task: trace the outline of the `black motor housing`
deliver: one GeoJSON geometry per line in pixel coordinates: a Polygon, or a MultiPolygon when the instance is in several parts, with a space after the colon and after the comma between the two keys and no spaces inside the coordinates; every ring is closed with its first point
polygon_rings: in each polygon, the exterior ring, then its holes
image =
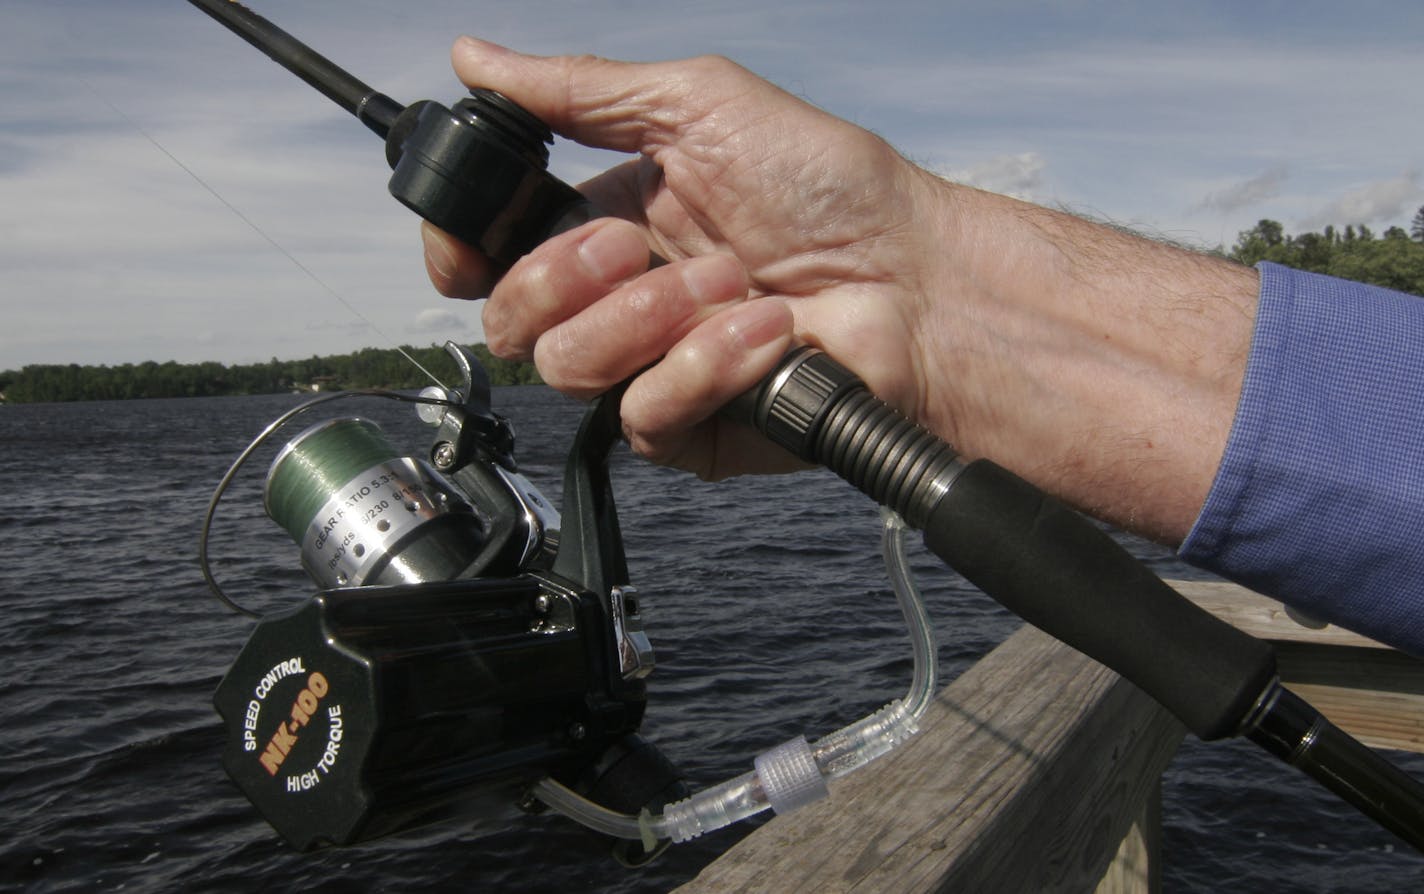
{"type": "MultiPolygon", "coordinates": [[[[507,821],[523,788],[545,775],[575,777],[639,727],[646,703],[644,683],[616,675],[602,599],[553,575],[526,574],[504,579],[471,579],[404,586],[330,590],[314,595],[294,612],[262,621],[216,691],[215,704],[227,727],[224,768],[270,823],[294,848],[306,849],[325,843],[345,845],[455,813],[507,821]]],[[[649,794],[669,781],[648,779],[649,794]]]]}

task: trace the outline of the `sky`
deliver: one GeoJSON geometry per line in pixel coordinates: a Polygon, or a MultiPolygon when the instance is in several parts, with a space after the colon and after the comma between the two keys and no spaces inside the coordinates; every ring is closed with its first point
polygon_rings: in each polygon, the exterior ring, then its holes
{"type": "MultiPolygon", "coordinates": [[[[1253,0],[1090,2],[793,0],[684,4],[635,0],[423,0],[250,0],[249,5],[374,87],[405,103],[424,97],[451,104],[463,90],[449,69],[449,46],[463,32],[533,53],[589,53],[637,61],[722,53],[808,101],[882,135],[913,161],[944,176],[1205,248],[1226,245],[1263,217],[1281,221],[1289,233],[1347,224],[1406,227],[1424,200],[1424,5],[1417,0],[1337,2],[1253,0]]],[[[0,371],[34,363],[120,364],[147,361],[249,363],[404,344],[481,341],[478,304],[443,300],[425,279],[416,220],[388,196],[382,142],[344,112],[187,3],[175,0],[0,0],[0,371]]],[[[552,171],[576,184],[620,159],[560,141],[554,148],[552,171]]]]}

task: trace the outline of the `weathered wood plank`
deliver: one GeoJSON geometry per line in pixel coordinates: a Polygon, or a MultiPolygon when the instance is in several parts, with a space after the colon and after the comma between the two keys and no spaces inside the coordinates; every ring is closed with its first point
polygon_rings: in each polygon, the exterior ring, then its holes
{"type": "Polygon", "coordinates": [[[1230,583],[1202,582],[1173,582],[1173,586],[1193,601],[1248,633],[1272,641],[1276,648],[1281,680],[1338,726],[1372,747],[1424,752],[1424,662],[1364,637],[1333,625],[1317,629],[1302,626],[1289,617],[1280,603],[1230,583]]]}
{"type": "Polygon", "coordinates": [[[1178,723],[1136,689],[1105,669],[1032,628],[1024,628],[944,690],[926,715],[922,732],[898,753],[834,784],[830,799],[788,816],[778,817],[727,852],[679,892],[773,891],[778,892],[1093,891],[1151,797],[1184,732],[1178,723]]]}
{"type": "MultiPolygon", "coordinates": [[[[681,894],[741,891],[796,892],[1072,892],[1096,890],[1097,894],[1141,894],[1160,890],[1160,777],[1185,732],[1173,718],[1116,675],[1033,629],[1023,628],[943,691],[924,720],[922,733],[897,754],[833,785],[831,799],[787,817],[777,817],[708,866],[681,894]]],[[[1424,750],[1424,663],[1337,627],[1318,629],[1297,624],[1278,603],[1228,583],[1177,582],[1173,585],[1199,604],[1246,631],[1276,643],[1283,680],[1342,727],[1372,746],[1424,750]]]]}
{"type": "Polygon", "coordinates": [[[1161,845],[1162,836],[1161,815],[1161,786],[1159,781],[1156,791],[1150,794],[1139,815],[1120,845],[1118,852],[1093,894],[1160,894],[1162,882],[1161,845]]]}
{"type": "Polygon", "coordinates": [[[1213,581],[1167,581],[1171,586],[1198,605],[1249,634],[1275,642],[1300,642],[1342,646],[1352,646],[1385,650],[1389,648],[1371,639],[1333,625],[1317,628],[1303,626],[1291,617],[1280,602],[1229,582],[1213,581]]]}

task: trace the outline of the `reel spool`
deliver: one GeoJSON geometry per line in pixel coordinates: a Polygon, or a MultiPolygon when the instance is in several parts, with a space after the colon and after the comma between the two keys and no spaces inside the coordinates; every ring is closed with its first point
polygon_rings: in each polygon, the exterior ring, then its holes
{"type": "Polygon", "coordinates": [[[450,580],[473,561],[485,541],[485,530],[466,499],[425,462],[399,455],[376,423],[357,417],[328,420],[306,429],[282,449],[270,467],[264,490],[264,509],[301,546],[302,566],[324,588],[450,580]]]}

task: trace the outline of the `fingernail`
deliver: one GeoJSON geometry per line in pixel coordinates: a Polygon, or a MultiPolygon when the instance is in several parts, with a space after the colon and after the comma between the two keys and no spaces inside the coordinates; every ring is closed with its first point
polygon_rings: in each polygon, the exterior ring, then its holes
{"type": "Polygon", "coordinates": [[[640,271],[647,264],[648,250],[640,238],[619,226],[603,226],[585,239],[578,249],[578,256],[593,275],[604,282],[616,283],[640,271]]]}
{"type": "Polygon", "coordinates": [[[446,280],[452,279],[455,273],[455,263],[453,254],[444,237],[427,225],[423,225],[421,230],[426,260],[431,268],[446,280]]]}
{"type": "Polygon", "coordinates": [[[728,335],[745,349],[753,349],[769,343],[775,339],[790,334],[792,326],[789,308],[783,300],[772,298],[764,298],[747,302],[736,309],[727,324],[728,335]]]}
{"type": "Polygon", "coordinates": [[[744,295],[746,290],[746,280],[739,264],[727,255],[708,255],[687,260],[680,267],[680,274],[685,286],[699,303],[706,304],[722,303],[744,295]]]}

